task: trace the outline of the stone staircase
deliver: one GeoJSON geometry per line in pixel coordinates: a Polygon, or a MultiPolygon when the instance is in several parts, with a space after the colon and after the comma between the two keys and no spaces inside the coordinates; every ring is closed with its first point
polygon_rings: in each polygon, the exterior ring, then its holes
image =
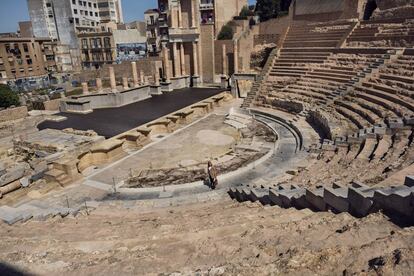
{"type": "Polygon", "coordinates": [[[254,83],[251,90],[248,93],[241,106],[243,108],[248,108],[252,104],[259,92],[262,86],[263,82],[265,82],[274,62],[275,58],[277,58],[278,54],[278,49],[274,48],[271,52],[264,67],[254,83]]]}
{"type": "Polygon", "coordinates": [[[316,212],[332,210],[335,213],[347,212],[356,217],[364,217],[371,213],[383,210],[387,212],[392,216],[401,216],[410,220],[414,219],[414,176],[407,176],[403,186],[380,188],[369,187],[359,182],[354,182],[348,186],[344,186],[339,183],[334,183],[330,186],[319,186],[315,189],[303,188],[293,184],[270,185],[262,185],[258,186],[244,185],[237,187],[230,188],[228,192],[230,197],[240,202],[250,201],[254,202],[258,201],[264,205],[276,205],[283,208],[310,209],[316,212]]]}

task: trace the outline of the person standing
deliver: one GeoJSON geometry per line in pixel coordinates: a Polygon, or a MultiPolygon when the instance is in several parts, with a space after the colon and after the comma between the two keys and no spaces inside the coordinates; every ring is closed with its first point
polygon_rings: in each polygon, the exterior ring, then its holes
{"type": "Polygon", "coordinates": [[[214,190],[218,184],[217,175],[217,171],[215,167],[210,160],[209,162],[208,160],[208,166],[207,170],[210,184],[210,187],[214,190]]]}

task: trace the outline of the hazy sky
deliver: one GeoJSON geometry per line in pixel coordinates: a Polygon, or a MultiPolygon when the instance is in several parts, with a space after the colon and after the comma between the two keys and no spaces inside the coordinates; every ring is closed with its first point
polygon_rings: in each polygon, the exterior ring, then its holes
{"type": "MultiPolygon", "coordinates": [[[[27,0],[0,0],[0,32],[13,32],[17,31],[19,21],[24,21],[29,20],[28,12],[27,7],[27,0]]],[[[144,11],[150,8],[155,8],[156,6],[157,0],[122,0],[124,16],[125,23],[136,20],[142,20],[144,11]]],[[[251,5],[256,0],[248,0],[251,5]]]]}

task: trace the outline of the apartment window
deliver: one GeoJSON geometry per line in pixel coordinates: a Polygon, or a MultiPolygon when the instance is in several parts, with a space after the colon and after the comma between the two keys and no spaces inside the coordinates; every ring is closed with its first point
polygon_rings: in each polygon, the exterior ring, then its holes
{"type": "Polygon", "coordinates": [[[93,5],[94,8],[97,8],[97,4],[95,2],[93,5]]]}
{"type": "Polygon", "coordinates": [[[95,23],[93,22],[91,22],[91,26],[95,26],[95,23]]]}
{"type": "Polygon", "coordinates": [[[30,59],[26,59],[26,63],[29,65],[30,65],[34,62],[31,61],[33,60],[29,58],[30,59]]]}
{"type": "Polygon", "coordinates": [[[110,38],[109,37],[105,37],[104,40],[104,47],[106,48],[110,48],[111,46],[110,38]]]}
{"type": "Polygon", "coordinates": [[[109,6],[108,2],[100,2],[99,4],[98,2],[98,7],[101,8],[105,8],[109,7],[109,6]]]}
{"type": "Polygon", "coordinates": [[[90,16],[93,16],[93,12],[91,11],[89,12],[90,16]]]}
{"type": "Polygon", "coordinates": [[[79,24],[79,18],[75,18],[75,22],[78,26],[79,24]]]}
{"type": "Polygon", "coordinates": [[[87,4],[86,1],[83,1],[83,6],[85,6],[86,8],[87,4]]]}
{"type": "Polygon", "coordinates": [[[88,6],[91,7],[92,7],[92,6],[91,2],[88,2],[88,6]]]}
{"type": "Polygon", "coordinates": [[[78,14],[78,10],[76,9],[72,10],[74,11],[74,14],[78,14]]]}
{"type": "Polygon", "coordinates": [[[82,48],[88,48],[88,43],[87,39],[82,39],[82,48]]]}
{"type": "Polygon", "coordinates": [[[102,39],[100,38],[98,38],[97,37],[96,42],[98,48],[102,48],[102,39]]]}
{"type": "Polygon", "coordinates": [[[28,52],[29,51],[27,43],[24,43],[23,46],[24,52],[28,52]]]}
{"type": "Polygon", "coordinates": [[[76,4],[76,0],[72,0],[72,4],[75,5],[76,4]]]}
{"type": "Polygon", "coordinates": [[[82,6],[80,5],[82,5],[82,1],[78,1],[78,5],[82,6]]]}
{"type": "Polygon", "coordinates": [[[95,16],[98,17],[98,12],[95,12],[95,16]]]}
{"type": "Polygon", "coordinates": [[[51,7],[51,3],[46,3],[46,7],[51,7]]]}
{"type": "Polygon", "coordinates": [[[80,15],[83,15],[83,10],[80,10],[80,15]]]}

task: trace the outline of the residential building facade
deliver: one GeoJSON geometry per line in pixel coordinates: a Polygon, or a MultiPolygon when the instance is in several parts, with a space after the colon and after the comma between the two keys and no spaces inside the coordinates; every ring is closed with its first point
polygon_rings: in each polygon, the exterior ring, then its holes
{"type": "Polygon", "coordinates": [[[98,7],[99,11],[99,15],[102,23],[113,22],[114,22],[118,24],[122,24],[124,23],[122,7],[122,3],[121,0],[97,0],[98,7]]]}
{"type": "Polygon", "coordinates": [[[0,39],[0,76],[1,82],[13,81],[30,78],[31,79],[44,77],[48,76],[48,74],[56,71],[55,55],[53,49],[53,42],[47,38],[20,38],[12,37],[8,38],[4,37],[0,39]]]}
{"type": "Polygon", "coordinates": [[[247,0],[158,0],[158,6],[159,14],[158,25],[160,36],[160,44],[162,48],[162,55],[164,58],[164,79],[175,78],[190,76],[194,86],[201,82],[209,83],[218,82],[215,72],[215,60],[214,62],[215,51],[214,42],[219,31],[223,25],[239,13],[243,6],[248,5],[247,0]]]}
{"type": "Polygon", "coordinates": [[[161,43],[160,45],[161,38],[159,24],[159,17],[160,13],[158,9],[148,9],[144,14],[145,21],[146,25],[147,48],[149,56],[156,56],[160,53],[161,49],[161,43]]]}

